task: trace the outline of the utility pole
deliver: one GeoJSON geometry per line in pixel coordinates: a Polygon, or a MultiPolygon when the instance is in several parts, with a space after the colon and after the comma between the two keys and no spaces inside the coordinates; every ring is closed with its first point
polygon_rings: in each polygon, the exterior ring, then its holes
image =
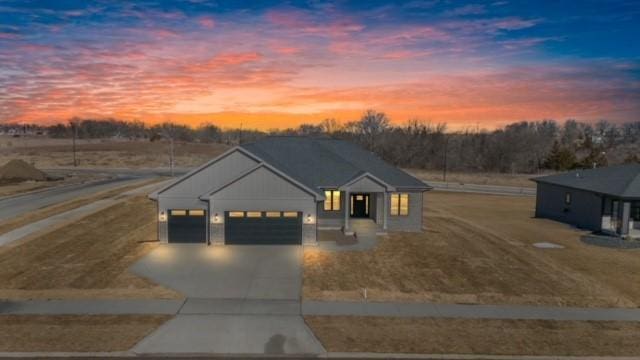
{"type": "Polygon", "coordinates": [[[77,167],[76,147],[77,127],[77,123],[74,121],[71,122],[72,132],[72,141],[73,161],[73,167],[77,167]]]}
{"type": "Polygon", "coordinates": [[[446,182],[447,170],[447,160],[448,140],[449,140],[447,135],[445,133],[444,136],[444,140],[445,138],[444,145],[443,164],[443,182],[446,182]]]}
{"type": "Polygon", "coordinates": [[[242,144],[242,134],[243,136],[242,132],[243,131],[242,129],[242,125],[243,125],[241,121],[239,131],[239,145],[242,144]]]}
{"type": "Polygon", "coordinates": [[[174,134],[173,123],[170,123],[169,135],[170,145],[170,172],[172,178],[174,175],[174,134]]]}

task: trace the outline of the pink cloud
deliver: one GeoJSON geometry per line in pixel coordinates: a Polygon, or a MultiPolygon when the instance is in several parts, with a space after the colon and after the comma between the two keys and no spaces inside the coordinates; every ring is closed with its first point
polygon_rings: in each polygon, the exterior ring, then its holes
{"type": "Polygon", "coordinates": [[[203,17],[199,19],[198,22],[201,26],[207,29],[213,29],[215,25],[215,21],[212,18],[208,17],[203,17]]]}

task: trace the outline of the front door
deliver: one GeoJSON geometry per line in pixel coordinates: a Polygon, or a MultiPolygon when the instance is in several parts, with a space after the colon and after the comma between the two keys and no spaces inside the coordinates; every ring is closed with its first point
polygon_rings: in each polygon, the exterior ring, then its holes
{"type": "Polygon", "coordinates": [[[354,217],[365,218],[369,216],[369,194],[351,194],[351,216],[354,217]]]}

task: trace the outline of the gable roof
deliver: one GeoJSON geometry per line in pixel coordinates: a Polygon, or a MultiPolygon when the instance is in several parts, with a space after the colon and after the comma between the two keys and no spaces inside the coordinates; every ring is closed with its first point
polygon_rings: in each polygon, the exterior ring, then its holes
{"type": "Polygon", "coordinates": [[[280,171],[272,166],[264,162],[261,162],[254,167],[248,170],[239,176],[228,182],[218,187],[209,190],[203,194],[198,197],[201,199],[206,201],[210,197],[235,183],[248,176],[260,169],[264,168],[270,171],[275,175],[288,182],[299,189],[315,198],[317,200],[324,200],[324,195],[313,190],[295,180],[280,171]]]}
{"type": "Polygon", "coordinates": [[[534,178],[531,180],[538,182],[564,186],[577,189],[589,191],[625,198],[640,198],[640,164],[629,164],[622,165],[583,170],[576,170],[564,173],[534,178]]]}
{"type": "Polygon", "coordinates": [[[158,196],[163,192],[171,188],[180,183],[193,176],[212,165],[225,158],[236,151],[239,151],[245,155],[259,163],[263,161],[258,158],[253,154],[242,148],[235,146],[207,162],[188,172],[176,180],[171,182],[165,186],[151,193],[148,197],[152,199],[157,200],[158,196]]]}
{"type": "Polygon", "coordinates": [[[372,153],[346,141],[336,139],[295,136],[270,136],[254,142],[240,145],[242,147],[289,176],[310,188],[320,190],[327,188],[338,188],[364,173],[368,173],[385,183],[398,189],[425,190],[431,189],[428,185],[403,171],[385,162],[372,153]]]}

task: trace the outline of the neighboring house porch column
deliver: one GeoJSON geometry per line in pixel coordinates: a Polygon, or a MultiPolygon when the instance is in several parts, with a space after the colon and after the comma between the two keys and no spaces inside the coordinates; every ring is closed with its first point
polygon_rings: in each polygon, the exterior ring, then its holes
{"type": "Polygon", "coordinates": [[[345,211],[344,212],[345,216],[344,223],[344,232],[348,231],[349,227],[349,225],[350,207],[349,209],[350,199],[349,190],[345,190],[345,197],[344,201],[345,205],[344,207],[345,211]]]}
{"type": "Polygon", "coordinates": [[[387,230],[387,225],[388,211],[389,213],[388,206],[388,197],[386,192],[384,192],[382,193],[383,197],[383,229],[386,230],[387,230]]]}
{"type": "Polygon", "coordinates": [[[631,203],[629,202],[624,202],[622,206],[622,213],[621,215],[622,223],[620,227],[620,233],[623,237],[624,236],[629,234],[630,217],[631,207],[631,203]]]}

